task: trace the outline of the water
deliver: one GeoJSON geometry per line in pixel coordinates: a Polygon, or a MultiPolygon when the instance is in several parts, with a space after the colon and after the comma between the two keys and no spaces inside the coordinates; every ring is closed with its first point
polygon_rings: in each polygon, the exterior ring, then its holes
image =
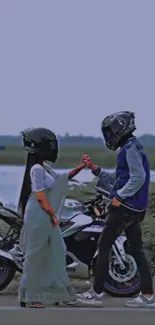
{"type": "MultiPolygon", "coordinates": [[[[21,188],[22,184],[25,167],[23,166],[2,166],[1,164],[0,169],[0,201],[4,203],[2,204],[17,206],[21,188]]],[[[94,177],[90,170],[84,169],[74,178],[80,182],[88,182],[92,181],[94,177]]],[[[151,180],[155,182],[155,171],[151,171],[151,180]]],[[[56,171],[63,172],[68,171],[64,169],[60,169],[56,171]]]]}

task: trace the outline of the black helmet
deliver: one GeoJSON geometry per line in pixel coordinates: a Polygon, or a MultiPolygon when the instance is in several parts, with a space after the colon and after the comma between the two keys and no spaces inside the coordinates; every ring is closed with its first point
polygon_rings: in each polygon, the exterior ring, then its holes
{"type": "Polygon", "coordinates": [[[43,160],[47,160],[53,162],[53,164],[56,160],[58,155],[58,143],[56,135],[50,130],[49,129],[41,128],[29,128],[21,132],[23,137],[23,139],[24,149],[29,152],[33,154],[35,154],[42,158],[43,160]]]}
{"type": "Polygon", "coordinates": [[[115,113],[108,116],[102,121],[102,133],[106,143],[106,146],[111,150],[115,151],[120,145],[120,140],[126,135],[131,133],[131,135],[134,130],[136,130],[135,121],[135,115],[133,112],[127,111],[120,111],[122,112],[115,113]]]}

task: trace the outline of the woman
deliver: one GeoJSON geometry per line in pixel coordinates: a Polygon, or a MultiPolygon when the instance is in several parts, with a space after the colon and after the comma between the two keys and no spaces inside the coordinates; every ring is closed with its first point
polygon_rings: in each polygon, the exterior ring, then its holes
{"type": "Polygon", "coordinates": [[[58,153],[58,142],[56,136],[52,131],[42,128],[31,128],[22,132],[23,137],[24,149],[28,151],[26,168],[19,204],[19,208],[24,218],[24,224],[22,234],[22,240],[26,235],[24,243],[25,259],[23,267],[23,273],[20,284],[19,291],[19,299],[22,307],[28,306],[32,308],[43,308],[48,303],[53,304],[61,302],[72,305],[76,304],[75,294],[68,277],[66,270],[65,246],[59,225],[59,220],[63,208],[64,198],[68,190],[68,179],[71,179],[85,167],[85,162],[68,173],[63,174],[59,174],[53,171],[50,165],[44,162],[47,161],[54,163],[57,159],[58,153]]]}

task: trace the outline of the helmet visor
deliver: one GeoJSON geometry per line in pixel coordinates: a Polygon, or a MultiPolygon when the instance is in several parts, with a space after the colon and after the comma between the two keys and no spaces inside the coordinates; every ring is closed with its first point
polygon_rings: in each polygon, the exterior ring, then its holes
{"type": "Polygon", "coordinates": [[[116,121],[115,121],[108,126],[104,126],[104,123],[102,126],[102,133],[106,143],[107,147],[112,150],[116,150],[117,148],[118,139],[120,134],[122,130],[122,128],[121,124],[120,124],[116,121]]]}
{"type": "Polygon", "coordinates": [[[114,122],[107,126],[105,124],[105,127],[103,123],[102,127],[102,133],[106,142],[107,142],[116,135],[122,130],[122,125],[115,120],[114,122]]]}
{"type": "Polygon", "coordinates": [[[50,141],[48,142],[50,147],[51,147],[53,151],[57,151],[58,153],[58,141],[54,140],[55,141],[50,141]]]}

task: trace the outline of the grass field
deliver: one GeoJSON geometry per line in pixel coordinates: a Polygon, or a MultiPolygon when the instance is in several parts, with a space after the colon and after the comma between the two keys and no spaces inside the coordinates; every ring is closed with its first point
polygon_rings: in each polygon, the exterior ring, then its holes
{"type": "MultiPolygon", "coordinates": [[[[94,163],[102,167],[102,166],[106,168],[114,168],[116,164],[116,153],[110,151],[101,146],[91,147],[85,148],[87,147],[82,146],[80,147],[76,146],[72,147],[73,146],[66,146],[68,147],[64,147],[60,148],[59,158],[58,159],[55,165],[56,168],[70,168],[74,167],[79,164],[81,160],[81,156],[85,153],[89,154],[93,159],[94,163]]],[[[7,147],[5,151],[1,151],[0,156],[0,164],[7,165],[21,165],[25,164],[26,156],[26,152],[20,147],[14,146],[16,147],[7,147]]],[[[150,161],[151,169],[155,169],[155,147],[151,147],[153,148],[146,148],[146,152],[148,153],[150,161]]]]}

